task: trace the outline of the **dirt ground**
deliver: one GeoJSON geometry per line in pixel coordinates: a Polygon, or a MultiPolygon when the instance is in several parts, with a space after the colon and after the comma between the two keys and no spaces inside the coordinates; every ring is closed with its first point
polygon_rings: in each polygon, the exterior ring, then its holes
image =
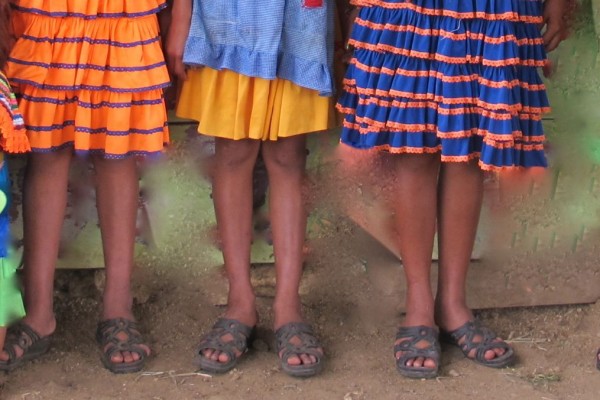
{"type": "MultiPolygon", "coordinates": [[[[234,371],[223,376],[210,377],[196,374],[192,362],[195,345],[199,337],[222,312],[224,283],[220,268],[191,268],[178,263],[139,268],[136,283],[136,312],[155,352],[144,373],[116,376],[102,368],[94,336],[102,274],[92,271],[61,271],[57,276],[56,306],[59,323],[54,345],[49,354],[19,370],[2,377],[1,398],[6,399],[264,399],[338,399],[343,400],[421,398],[450,400],[478,396],[488,399],[596,399],[600,389],[600,372],[594,368],[594,351],[600,344],[600,304],[590,305],[491,310],[480,313],[480,317],[513,343],[520,360],[514,368],[495,370],[478,366],[464,359],[458,349],[444,347],[441,376],[435,381],[414,381],[399,376],[395,370],[391,348],[399,315],[399,297],[381,292],[371,274],[350,247],[355,229],[351,223],[339,220],[337,235],[312,241],[302,290],[307,318],[314,322],[326,346],[328,360],[322,376],[307,380],[291,379],[278,368],[276,354],[272,351],[271,314],[269,310],[273,278],[271,266],[255,266],[253,273],[258,294],[262,328],[252,350],[234,371]]],[[[383,271],[388,278],[399,271],[383,271]]]]}
{"type": "MultiPolygon", "coordinates": [[[[434,381],[418,381],[402,378],[395,369],[392,351],[396,325],[402,316],[401,264],[390,263],[376,267],[372,261],[381,255],[381,247],[366,246],[360,230],[337,207],[339,198],[324,205],[318,229],[309,223],[311,237],[302,292],[307,320],[313,322],[326,347],[327,363],[323,374],[310,380],[292,379],[280,371],[273,345],[271,304],[274,279],[271,265],[255,265],[253,272],[261,318],[259,335],[252,350],[232,373],[213,377],[197,374],[192,362],[197,341],[223,311],[226,283],[205,238],[211,229],[178,209],[167,213],[179,232],[166,247],[141,253],[137,260],[135,312],[154,352],[144,373],[116,376],[103,369],[94,336],[103,277],[99,271],[59,271],[56,281],[56,311],[58,323],[54,344],[48,355],[0,378],[0,398],[22,400],[55,399],[302,399],[377,400],[414,398],[451,400],[471,397],[488,399],[595,400],[600,392],[600,371],[595,370],[594,355],[600,344],[600,304],[492,309],[479,312],[481,318],[514,346],[520,359],[514,367],[495,371],[466,361],[458,349],[444,347],[441,376],[434,381]]],[[[553,167],[566,171],[566,176],[582,177],[582,184],[562,186],[563,206],[540,213],[545,203],[531,210],[521,207],[509,211],[534,225],[579,223],[591,228],[591,240],[587,228],[580,231],[590,242],[597,242],[599,213],[600,116],[596,110],[600,95],[600,65],[589,0],[583,3],[576,33],[553,59],[559,70],[548,88],[556,111],[547,123],[553,167]]],[[[479,292],[476,304],[510,304],[511,290],[496,289],[501,279],[530,280],[540,283],[560,302],[560,290],[566,288],[576,294],[580,284],[597,299],[600,285],[600,254],[595,243],[582,250],[575,244],[571,253],[564,251],[554,253],[546,247],[536,254],[524,248],[517,273],[505,275],[472,274],[479,292]],[[540,253],[559,261],[546,263],[540,253]]],[[[178,207],[211,207],[207,193],[183,186],[187,194],[178,207]]],[[[317,175],[316,197],[326,196],[331,187],[317,175]]],[[[181,143],[170,150],[175,153],[194,150],[181,143]]],[[[172,180],[185,178],[185,165],[181,167],[172,180]]],[[[552,243],[560,236],[552,225],[552,243]]],[[[568,235],[562,235],[562,241],[570,246],[568,235]]],[[[523,237],[528,238],[529,231],[524,224],[523,237]]],[[[484,251],[483,258],[499,254],[484,251]]]]}

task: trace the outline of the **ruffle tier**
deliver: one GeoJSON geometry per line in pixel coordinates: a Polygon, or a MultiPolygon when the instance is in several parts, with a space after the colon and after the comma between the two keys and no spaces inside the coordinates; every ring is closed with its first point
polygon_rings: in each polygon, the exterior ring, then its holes
{"type": "Polygon", "coordinates": [[[105,158],[117,159],[133,155],[149,155],[161,152],[164,146],[169,140],[168,129],[166,125],[167,118],[162,89],[143,92],[127,92],[123,93],[107,91],[53,91],[30,86],[22,87],[20,108],[26,117],[26,128],[33,152],[47,152],[70,146],[78,153],[103,154],[105,158]]]}
{"type": "Polygon", "coordinates": [[[518,167],[547,166],[543,150],[544,137],[540,114],[550,111],[544,85],[536,68],[545,65],[546,57],[539,29],[534,24],[541,11],[541,1],[456,1],[422,0],[418,1],[362,1],[361,5],[377,3],[384,6],[361,8],[350,42],[356,49],[344,82],[344,90],[337,107],[346,115],[342,137],[343,142],[357,148],[366,149],[376,148],[396,153],[441,153],[441,161],[465,161],[479,157],[481,167],[488,170],[518,167]]]}
{"type": "Polygon", "coordinates": [[[57,0],[16,0],[15,9],[27,13],[52,17],[75,17],[88,19],[103,18],[120,18],[124,17],[131,18],[141,17],[155,14],[167,6],[166,0],[57,0]]]}
{"type": "Polygon", "coordinates": [[[140,18],[103,18],[92,20],[86,20],[79,18],[56,18],[27,13],[17,13],[15,17],[16,33],[19,39],[9,58],[8,74],[14,86],[29,85],[51,90],[63,91],[68,90],[106,90],[118,92],[140,92],[167,87],[170,81],[161,47],[159,29],[155,16],[140,18]]]}
{"type": "Polygon", "coordinates": [[[471,19],[502,20],[516,22],[525,22],[535,24],[543,22],[541,14],[541,0],[350,0],[353,5],[364,7],[378,7],[395,10],[405,10],[414,12],[422,15],[451,17],[457,19],[471,19]]]}
{"type": "Polygon", "coordinates": [[[154,14],[164,5],[164,1],[84,1],[21,1],[14,17],[14,25],[18,40],[10,56],[6,72],[20,97],[20,108],[25,118],[27,131],[33,151],[47,151],[71,145],[79,152],[103,153],[107,158],[119,158],[134,154],[149,154],[159,152],[168,141],[168,134],[162,89],[169,85],[169,78],[161,46],[157,18],[154,14]],[[55,10],[66,10],[68,17],[56,17],[55,10]],[[79,17],[80,13],[97,18],[79,17]]]}

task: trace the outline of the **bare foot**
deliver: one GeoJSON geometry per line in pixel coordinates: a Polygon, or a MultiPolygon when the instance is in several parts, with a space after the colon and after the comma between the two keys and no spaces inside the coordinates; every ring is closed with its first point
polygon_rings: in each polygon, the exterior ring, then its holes
{"type": "MultiPolygon", "coordinates": [[[[115,297],[105,296],[104,301],[104,309],[102,317],[103,321],[116,320],[120,321],[115,327],[111,328],[111,332],[115,331],[114,338],[120,343],[126,343],[132,336],[137,338],[133,340],[140,340],[142,336],[137,327],[136,321],[130,306],[123,306],[123,304],[131,305],[130,301],[124,302],[115,297]]],[[[136,362],[142,358],[144,352],[146,357],[151,354],[151,348],[144,342],[134,344],[138,351],[117,351],[111,355],[110,360],[112,364],[120,364],[118,363],[128,364],[136,362]]],[[[112,342],[105,344],[102,350],[104,354],[116,345],[112,342]]]]}
{"type": "MultiPolygon", "coordinates": [[[[437,329],[433,320],[433,317],[428,314],[430,313],[418,311],[418,312],[407,313],[407,314],[400,328],[404,327],[406,328],[422,326],[437,329]]],[[[408,359],[405,364],[407,367],[411,367],[432,369],[437,368],[437,361],[431,358],[415,357],[417,358],[408,359]]],[[[427,340],[421,340],[414,346],[419,349],[424,349],[433,345],[427,340]]],[[[402,338],[398,338],[395,343],[395,347],[405,341],[410,340],[410,337],[404,337],[402,338]]],[[[403,351],[396,351],[395,356],[397,361],[406,353],[403,351]]]]}
{"type": "Polygon", "coordinates": [[[396,340],[394,348],[397,368],[400,374],[410,378],[433,378],[437,376],[439,370],[440,362],[441,350],[439,342],[439,333],[436,327],[422,326],[404,326],[399,328],[396,336],[396,340]]]}
{"type": "MultiPolygon", "coordinates": [[[[242,304],[238,305],[234,304],[229,304],[228,309],[223,318],[236,321],[248,327],[254,327],[258,322],[258,315],[253,301],[251,304],[242,304]]],[[[229,362],[230,358],[227,354],[216,349],[208,348],[201,351],[202,356],[210,360],[225,364],[229,362]]],[[[237,340],[231,333],[225,333],[218,339],[223,343],[227,344],[237,340]]],[[[237,346],[233,346],[236,359],[243,354],[244,349],[241,349],[237,346]]]]}
{"type": "MultiPolygon", "coordinates": [[[[53,315],[49,318],[44,318],[36,317],[28,315],[21,321],[28,326],[41,338],[49,336],[53,333],[56,327],[56,322],[53,315]]],[[[0,354],[0,360],[5,362],[9,361],[10,357],[8,353],[5,349],[5,347],[9,343],[5,343],[0,354]]],[[[21,346],[14,344],[13,348],[17,359],[23,356],[23,349],[21,346]]]]}
{"type": "MultiPolygon", "coordinates": [[[[504,340],[494,335],[492,331],[479,324],[480,328],[472,335],[465,334],[456,340],[457,344],[462,348],[468,344],[472,349],[465,354],[469,359],[476,359],[477,355],[477,346],[487,341],[493,343],[499,344],[484,352],[484,359],[490,361],[497,359],[505,355],[508,350],[504,340]]],[[[441,330],[448,332],[452,332],[464,326],[469,322],[476,321],[471,311],[464,305],[457,305],[450,307],[436,305],[436,321],[441,330]]]]}
{"type": "MultiPolygon", "coordinates": [[[[113,372],[136,372],[134,371],[119,371],[120,367],[119,364],[132,364],[135,363],[151,354],[150,347],[144,343],[141,333],[138,329],[136,322],[131,318],[118,317],[116,318],[108,318],[99,324],[97,333],[99,342],[103,345],[102,350],[103,354],[110,354],[110,367],[106,366],[113,372]]],[[[142,365],[138,366],[141,370],[142,365]]],[[[127,367],[123,365],[123,368],[127,367]]]]}
{"type": "MultiPolygon", "coordinates": [[[[299,305],[295,304],[288,305],[284,304],[274,304],[275,318],[274,329],[277,333],[281,328],[288,329],[293,323],[297,323],[300,328],[296,334],[290,329],[291,335],[287,335],[281,340],[293,347],[305,347],[314,349],[314,354],[304,353],[287,354],[285,362],[289,365],[295,367],[302,365],[309,365],[318,363],[320,358],[324,356],[324,351],[314,334],[308,325],[305,326],[304,320],[301,314],[299,305]]],[[[284,355],[285,349],[281,349],[278,354],[281,359],[284,355]]]]}

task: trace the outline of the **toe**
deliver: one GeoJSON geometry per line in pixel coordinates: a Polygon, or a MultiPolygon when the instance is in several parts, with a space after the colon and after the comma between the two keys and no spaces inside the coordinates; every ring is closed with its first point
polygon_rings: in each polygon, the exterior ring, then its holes
{"type": "Polygon", "coordinates": [[[221,352],[215,350],[215,352],[214,350],[210,357],[211,360],[216,361],[218,360],[220,355],[221,355],[221,352]]]}
{"type": "Polygon", "coordinates": [[[294,366],[301,365],[302,362],[300,358],[296,355],[292,355],[286,360],[287,364],[294,366]]]}
{"type": "Polygon", "coordinates": [[[123,352],[122,353],[123,359],[125,363],[132,363],[134,360],[131,352],[127,351],[123,352]]]}
{"type": "Polygon", "coordinates": [[[503,348],[496,348],[498,349],[494,349],[495,356],[499,357],[504,355],[506,352],[507,351],[503,348]]]}
{"type": "Polygon", "coordinates": [[[414,367],[421,368],[423,366],[424,362],[425,361],[423,357],[419,357],[417,358],[416,358],[413,364],[414,367]]]}
{"type": "Polygon", "coordinates": [[[302,362],[302,364],[306,365],[310,364],[314,363],[313,362],[308,354],[300,354],[300,358],[302,362]]]}
{"type": "Polygon", "coordinates": [[[111,357],[111,362],[114,363],[122,363],[124,362],[124,358],[121,352],[115,352],[111,357]]]}
{"type": "Polygon", "coordinates": [[[437,365],[435,361],[435,360],[429,358],[425,360],[423,366],[426,368],[430,369],[434,369],[438,366],[437,365]]]}
{"type": "Polygon", "coordinates": [[[228,355],[224,353],[220,353],[217,359],[221,363],[227,363],[229,361],[229,357],[228,355]]]}
{"type": "MultiPolygon", "coordinates": [[[[146,356],[150,356],[151,355],[151,351],[150,347],[144,344],[140,344],[141,349],[145,352],[146,356]]],[[[139,357],[139,354],[138,355],[139,357]]]]}
{"type": "Polygon", "coordinates": [[[202,351],[202,356],[208,359],[212,359],[212,356],[214,352],[212,349],[206,349],[202,351]]]}
{"type": "Polygon", "coordinates": [[[484,356],[486,360],[492,360],[497,357],[495,351],[491,350],[489,350],[485,352],[484,356]]]}

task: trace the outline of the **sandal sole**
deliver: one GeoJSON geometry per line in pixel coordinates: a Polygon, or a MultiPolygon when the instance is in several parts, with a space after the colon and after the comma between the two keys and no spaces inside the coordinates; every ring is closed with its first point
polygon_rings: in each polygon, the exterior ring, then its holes
{"type": "Polygon", "coordinates": [[[203,356],[199,356],[194,360],[194,365],[198,367],[201,371],[206,372],[210,374],[224,374],[230,371],[236,367],[240,358],[235,359],[231,364],[227,363],[221,363],[210,360],[211,362],[203,356]]]}
{"type": "Polygon", "coordinates": [[[412,379],[433,379],[439,376],[439,369],[431,370],[418,370],[407,368],[405,369],[397,365],[397,370],[399,374],[405,377],[412,379]]]}
{"type": "Polygon", "coordinates": [[[117,374],[124,374],[140,372],[144,368],[145,364],[145,359],[141,360],[143,362],[121,363],[115,363],[103,357],[102,360],[103,366],[112,373],[117,374]],[[123,365],[123,368],[118,366],[123,365]]]}
{"type": "Polygon", "coordinates": [[[322,362],[320,360],[313,365],[308,366],[303,368],[294,368],[290,367],[288,363],[281,363],[281,369],[288,375],[295,378],[309,378],[317,375],[322,372],[323,368],[322,362]]]}

